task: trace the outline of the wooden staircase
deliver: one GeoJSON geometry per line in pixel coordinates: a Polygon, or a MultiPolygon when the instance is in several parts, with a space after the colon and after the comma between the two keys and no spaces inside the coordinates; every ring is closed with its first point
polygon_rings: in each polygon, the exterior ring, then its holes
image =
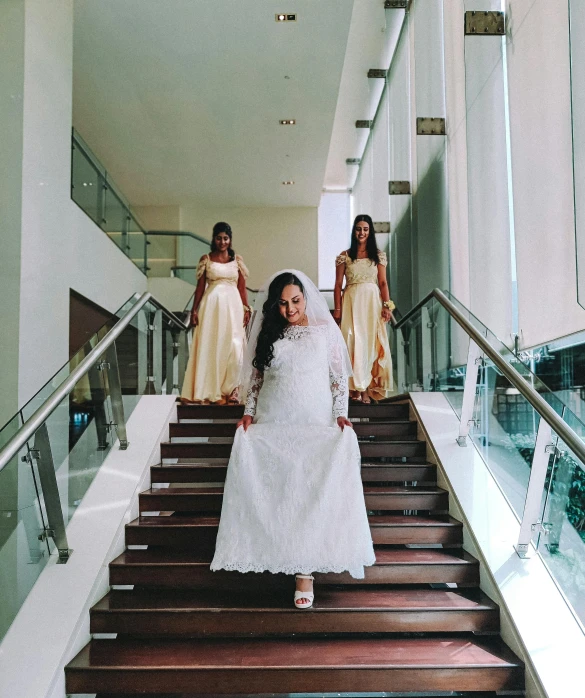
{"type": "Polygon", "coordinates": [[[164,698],[188,698],[195,695],[384,692],[432,697],[434,691],[479,698],[521,691],[525,687],[523,663],[499,639],[499,608],[479,589],[479,562],[462,549],[463,525],[448,515],[449,494],[436,486],[436,466],[427,461],[427,444],[417,438],[417,423],[409,419],[409,405],[406,401],[373,406],[358,405],[349,407],[362,452],[362,478],[377,562],[361,581],[344,574],[316,574],[316,603],[310,611],[297,611],[292,605],[294,582],[289,576],[210,572],[231,442],[242,407],[178,406],[178,423],[170,425],[170,442],[161,444],[161,464],[151,468],[152,489],[140,494],[140,517],[126,526],[126,538],[127,550],[110,564],[111,591],[91,609],[91,633],[116,635],[115,639],[93,639],[66,668],[68,694],[98,694],[98,698],[122,698],[142,694],[164,698]]]}

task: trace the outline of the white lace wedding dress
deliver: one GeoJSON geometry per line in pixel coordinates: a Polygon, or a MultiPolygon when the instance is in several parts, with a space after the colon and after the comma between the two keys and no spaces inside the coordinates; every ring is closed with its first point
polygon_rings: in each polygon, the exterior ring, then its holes
{"type": "Polygon", "coordinates": [[[330,373],[328,327],[320,325],[307,327],[289,326],[274,344],[274,359],[263,375],[256,373],[248,394],[245,413],[256,418],[246,432],[241,428],[237,430],[228,469],[216,549],[211,568],[246,572],[299,573],[348,571],[355,578],[364,578],[364,566],[374,565],[375,559],[365,506],[360,470],[360,453],[355,431],[347,427],[342,431],[336,423],[337,416],[347,416],[348,393],[346,380],[330,373]]]}

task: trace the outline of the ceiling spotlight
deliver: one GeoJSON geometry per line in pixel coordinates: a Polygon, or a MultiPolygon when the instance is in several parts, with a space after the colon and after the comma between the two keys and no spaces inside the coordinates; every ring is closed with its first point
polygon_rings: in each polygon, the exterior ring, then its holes
{"type": "Polygon", "coordinates": [[[296,120],[294,119],[284,119],[286,120],[281,120],[279,121],[280,125],[294,125],[296,124],[296,120]]]}
{"type": "Polygon", "coordinates": [[[296,22],[297,20],[297,15],[295,14],[291,14],[279,13],[275,15],[275,21],[280,22],[296,22]]]}
{"type": "Polygon", "coordinates": [[[283,181],[282,184],[285,185],[294,185],[295,182],[293,181],[283,181]]]}

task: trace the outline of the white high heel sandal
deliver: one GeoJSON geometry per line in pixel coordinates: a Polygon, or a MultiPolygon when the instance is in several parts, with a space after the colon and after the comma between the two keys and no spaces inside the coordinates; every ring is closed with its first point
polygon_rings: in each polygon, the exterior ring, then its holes
{"type": "MultiPolygon", "coordinates": [[[[300,591],[296,590],[294,596],[294,604],[297,609],[302,610],[306,610],[311,608],[313,604],[314,598],[314,592],[304,591],[300,591]],[[308,599],[310,603],[302,604],[298,603],[300,599],[308,599]]],[[[314,581],[314,577],[310,575],[297,574],[294,579],[306,579],[314,581]]]]}

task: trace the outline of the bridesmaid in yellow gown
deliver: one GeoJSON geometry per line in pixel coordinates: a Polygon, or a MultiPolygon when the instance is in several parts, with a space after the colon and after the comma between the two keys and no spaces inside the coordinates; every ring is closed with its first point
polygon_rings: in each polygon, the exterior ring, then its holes
{"type": "Polygon", "coordinates": [[[353,224],[350,250],[343,251],[336,259],[336,279],[334,293],[335,307],[333,316],[340,325],[352,362],[353,376],[349,378],[350,395],[353,399],[369,404],[372,398],[378,400],[388,397],[393,389],[392,362],[385,323],[391,321],[394,304],[390,299],[388,284],[386,278],[387,257],[385,253],[377,249],[372,219],[367,215],[358,215],[353,224]],[[342,289],[344,277],[347,282],[342,296],[342,289]]]}
{"type": "Polygon", "coordinates": [[[190,355],[181,394],[181,402],[186,403],[206,403],[239,404],[239,385],[245,339],[245,328],[251,318],[251,310],[248,304],[246,285],[248,271],[240,255],[236,255],[232,247],[232,231],[228,223],[220,222],[214,226],[210,253],[201,257],[197,269],[197,284],[191,318],[194,331],[190,355]]]}

